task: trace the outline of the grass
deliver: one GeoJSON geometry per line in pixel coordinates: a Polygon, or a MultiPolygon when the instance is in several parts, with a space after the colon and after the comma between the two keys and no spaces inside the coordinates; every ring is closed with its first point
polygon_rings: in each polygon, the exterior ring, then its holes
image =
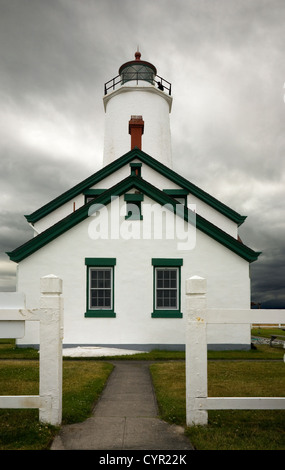
{"type": "MultiPolygon", "coordinates": [[[[62,424],[69,424],[82,421],[90,416],[94,404],[100,395],[113,366],[104,362],[82,360],[80,363],[73,361],[63,362],[63,409],[62,424]]],[[[0,410],[0,450],[41,450],[48,449],[51,442],[57,432],[57,428],[39,423],[39,410],[11,409],[0,410]]],[[[39,361],[29,360],[0,360],[0,395],[38,394],[39,386],[39,361]]]]}
{"type": "MultiPolygon", "coordinates": [[[[277,347],[271,347],[268,345],[258,345],[258,349],[253,349],[241,351],[237,350],[219,351],[208,351],[208,359],[214,359],[225,360],[234,359],[281,359],[284,355],[284,349],[277,347]]],[[[182,351],[153,350],[149,352],[144,352],[132,355],[122,356],[107,356],[95,358],[97,360],[127,360],[146,360],[150,361],[167,360],[185,360],[185,353],[182,351]]],[[[39,359],[39,355],[38,351],[32,348],[17,348],[14,340],[0,340],[0,359],[39,359]]],[[[258,336],[256,331],[262,330],[266,330],[265,332],[259,333],[259,336],[271,335],[265,328],[254,330],[254,336],[258,336]]],[[[280,334],[285,333],[285,331],[275,328],[272,334],[280,334]]],[[[65,357],[64,361],[73,360],[82,360],[75,358],[69,358],[65,357]]],[[[94,360],[94,358],[85,358],[85,360],[94,360]]]]}
{"type": "Polygon", "coordinates": [[[252,328],[251,332],[252,336],[270,338],[272,334],[273,335],[284,336],[285,339],[285,326],[282,326],[282,328],[266,327],[256,327],[252,328]]]}
{"type": "Polygon", "coordinates": [[[37,350],[33,348],[22,348],[16,347],[15,340],[13,339],[0,339],[0,359],[33,359],[38,360],[39,356],[38,350],[37,350]]]}
{"type": "Polygon", "coordinates": [[[94,361],[86,361],[82,360],[79,365],[76,361],[63,361],[63,424],[69,424],[83,421],[90,416],[94,406],[94,404],[98,399],[114,366],[109,363],[94,361]]]}
{"type": "MultiPolygon", "coordinates": [[[[226,410],[208,411],[208,426],[196,426],[187,428],[187,434],[195,448],[201,450],[285,450],[285,410],[226,410]]],[[[284,396],[285,367],[283,362],[245,361],[237,360],[233,361],[208,361],[208,396],[284,396]]],[[[185,385],[185,364],[180,362],[154,364],[150,366],[159,407],[161,418],[169,422],[185,426],[186,420],[185,385]]]]}
{"type": "MultiPolygon", "coordinates": [[[[265,345],[258,345],[256,349],[245,351],[208,351],[208,370],[209,396],[284,396],[285,366],[283,361],[284,349],[265,345]]],[[[229,411],[209,411],[209,426],[188,428],[187,432],[193,445],[199,450],[208,449],[220,450],[225,449],[249,449],[264,450],[285,449],[284,437],[285,419],[285,411],[241,411],[231,410],[229,411]]],[[[63,425],[83,421],[91,414],[94,404],[101,393],[113,366],[103,358],[86,358],[82,359],[64,358],[63,363],[63,425]]],[[[155,361],[150,366],[162,418],[169,422],[185,426],[185,354],[181,352],[155,350],[148,353],[142,353],[131,356],[110,357],[110,359],[144,360],[155,361]]],[[[48,449],[57,432],[57,428],[39,423],[37,410],[0,410],[0,450],[39,450],[48,449]]],[[[13,340],[0,340],[0,395],[27,394],[38,394],[39,378],[39,353],[33,349],[16,348],[13,340]]]]}

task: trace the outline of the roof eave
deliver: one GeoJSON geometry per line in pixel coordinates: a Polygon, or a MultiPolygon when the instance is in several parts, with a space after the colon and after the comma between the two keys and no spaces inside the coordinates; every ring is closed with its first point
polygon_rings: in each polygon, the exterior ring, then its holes
{"type": "MultiPolygon", "coordinates": [[[[66,217],[13,251],[7,253],[11,260],[18,263],[65,232],[88,217],[90,208],[95,202],[91,201],[66,217]]],[[[172,198],[159,189],[155,187],[141,178],[137,177],[129,176],[111,188],[105,191],[96,200],[96,204],[109,204],[113,195],[120,195],[134,187],[140,190],[157,202],[168,207],[173,207],[174,212],[179,216],[184,218],[188,223],[192,223],[191,212],[185,205],[183,212],[175,210],[181,206],[172,198]]],[[[250,263],[258,259],[261,252],[256,252],[229,235],[197,214],[195,219],[196,227],[203,232],[250,263]]]]}
{"type": "Polygon", "coordinates": [[[199,198],[225,216],[239,225],[243,223],[246,218],[219,201],[215,198],[181,176],[138,148],[135,148],[112,162],[83,181],[40,208],[29,215],[24,215],[29,223],[35,223],[65,203],[79,194],[92,185],[96,184],[109,175],[134,159],[137,158],[148,165],[153,169],[172,181],[184,188],[188,190],[194,195],[199,198]]]}

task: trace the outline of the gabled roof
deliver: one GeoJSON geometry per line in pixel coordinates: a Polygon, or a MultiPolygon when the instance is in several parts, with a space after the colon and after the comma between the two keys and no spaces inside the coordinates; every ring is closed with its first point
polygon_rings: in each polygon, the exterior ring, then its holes
{"type": "Polygon", "coordinates": [[[83,192],[85,190],[98,183],[105,178],[133,160],[138,159],[156,171],[192,194],[219,212],[239,225],[243,223],[246,217],[239,214],[198,187],[189,181],[138,148],[135,148],[124,155],[95,173],[75,186],[40,208],[31,214],[25,216],[28,222],[35,223],[62,205],[83,192]]]}
{"type": "MultiPolygon", "coordinates": [[[[260,253],[254,251],[226,233],[199,215],[195,214],[186,207],[181,205],[171,197],[143,179],[137,176],[129,176],[110,188],[96,198],[96,204],[106,205],[110,203],[112,196],[119,196],[134,188],[138,190],[156,202],[166,206],[180,217],[189,223],[196,223],[196,228],[200,230],[221,244],[249,262],[255,261],[258,257],[260,253]]],[[[88,217],[90,207],[94,204],[94,200],[76,210],[66,217],[13,251],[7,253],[12,261],[19,262],[38,250],[88,217]]]]}

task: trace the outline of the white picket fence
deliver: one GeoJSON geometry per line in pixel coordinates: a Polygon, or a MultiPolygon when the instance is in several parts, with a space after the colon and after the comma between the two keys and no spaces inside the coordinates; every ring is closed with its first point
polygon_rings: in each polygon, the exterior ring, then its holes
{"type": "Polygon", "coordinates": [[[63,329],[63,313],[62,280],[54,275],[48,275],[40,279],[40,288],[41,292],[39,308],[31,309],[25,309],[25,298],[24,294],[18,293],[0,293],[0,338],[20,338],[24,336],[25,332],[25,322],[30,321],[38,321],[40,326],[40,352],[39,395],[7,396],[0,396],[0,408],[39,408],[39,420],[44,423],[48,423],[54,425],[60,425],[62,418],[62,351],[63,329]]]}
{"type": "Polygon", "coordinates": [[[251,324],[255,323],[260,324],[279,324],[284,323],[285,315],[285,310],[217,309],[207,308],[207,286],[206,279],[195,276],[186,281],[186,314],[187,318],[186,337],[186,420],[187,426],[200,425],[204,425],[208,424],[208,410],[213,410],[244,409],[250,410],[255,409],[285,409],[285,397],[208,397],[207,347],[207,325],[212,324],[251,324]]]}
{"type": "MultiPolygon", "coordinates": [[[[206,294],[206,279],[195,276],[186,281],[186,421],[188,426],[197,425],[206,425],[208,421],[208,410],[221,409],[285,409],[285,397],[208,397],[207,384],[207,324],[279,324],[284,323],[285,315],[285,310],[215,309],[207,309],[206,294]]],[[[19,338],[25,335],[25,321],[39,321],[40,327],[40,370],[39,395],[27,396],[0,396],[0,408],[39,408],[39,421],[60,426],[62,418],[62,361],[63,315],[62,280],[52,274],[41,278],[41,294],[39,308],[31,309],[26,309],[24,303],[24,295],[16,293],[0,293],[0,338],[19,338]]]]}
{"type": "Polygon", "coordinates": [[[239,309],[215,309],[207,308],[207,298],[206,300],[207,286],[206,279],[195,276],[186,281],[186,313],[187,317],[186,336],[186,421],[188,426],[199,425],[206,425],[208,422],[208,410],[245,409],[285,409],[285,397],[208,397],[207,374],[207,325],[212,324],[284,324],[285,316],[285,310],[265,310],[260,309],[256,310],[247,309],[243,310],[239,309]]]}

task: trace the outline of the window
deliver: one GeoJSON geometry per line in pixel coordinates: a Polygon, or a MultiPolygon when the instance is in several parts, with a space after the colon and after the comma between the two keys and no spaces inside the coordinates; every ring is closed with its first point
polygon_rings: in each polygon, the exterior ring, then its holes
{"type": "Polygon", "coordinates": [[[114,267],[116,263],[116,259],[112,258],[86,258],[85,263],[87,267],[87,309],[84,317],[115,317],[116,315],[114,311],[114,267]]]}
{"type": "Polygon", "coordinates": [[[104,189],[89,189],[85,190],[83,194],[84,194],[85,198],[85,204],[89,203],[92,200],[96,201],[95,200],[96,198],[105,191],[107,191],[104,189]]]}
{"type": "Polygon", "coordinates": [[[152,259],[152,264],[154,268],[154,291],[153,298],[154,309],[152,313],[152,318],[180,318],[182,317],[180,301],[180,295],[181,287],[180,289],[181,277],[181,267],[183,263],[183,259],[152,259]]]}
{"type": "Polygon", "coordinates": [[[180,189],[165,189],[164,192],[173,198],[180,204],[186,205],[187,207],[187,196],[189,193],[189,191],[188,190],[180,189]]]}
{"type": "Polygon", "coordinates": [[[173,309],[177,310],[178,306],[177,304],[178,298],[178,293],[177,289],[178,285],[178,268],[155,268],[156,302],[155,309],[173,309]]]}
{"type": "Polygon", "coordinates": [[[144,195],[139,193],[130,193],[124,195],[124,199],[126,202],[126,214],[125,219],[132,220],[142,220],[143,218],[142,214],[141,203],[144,199],[144,195]]]}
{"type": "Polygon", "coordinates": [[[130,164],[131,172],[131,176],[134,176],[141,177],[141,171],[142,163],[131,162],[130,164]]]}
{"type": "Polygon", "coordinates": [[[135,201],[133,202],[127,202],[127,210],[126,208],[127,214],[125,218],[129,220],[140,220],[142,219],[141,210],[141,202],[135,201]]]}
{"type": "Polygon", "coordinates": [[[89,268],[89,278],[90,288],[89,305],[89,309],[101,309],[103,308],[108,309],[112,308],[112,272],[112,268],[89,268]]]}
{"type": "Polygon", "coordinates": [[[129,81],[136,80],[136,81],[140,80],[144,80],[149,82],[153,84],[155,74],[153,69],[144,64],[139,63],[137,64],[132,64],[125,67],[124,67],[122,71],[121,70],[122,84],[123,84],[129,81]]]}

